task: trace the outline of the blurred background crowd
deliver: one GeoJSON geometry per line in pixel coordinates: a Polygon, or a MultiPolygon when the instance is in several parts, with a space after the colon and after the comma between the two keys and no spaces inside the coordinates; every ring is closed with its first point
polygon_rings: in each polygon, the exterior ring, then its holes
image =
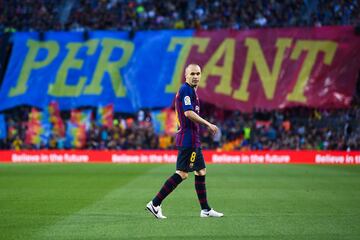
{"type": "Polygon", "coordinates": [[[63,30],[78,31],[103,29],[104,30],[134,30],[161,29],[186,29],[190,28],[201,29],[220,29],[224,28],[239,29],[244,29],[260,27],[315,26],[332,25],[349,25],[358,23],[360,15],[359,1],[345,0],[222,0],[185,0],[167,1],[145,0],[34,0],[0,0],[0,31],[36,31],[63,30]]]}
{"type": "MultiPolygon", "coordinates": [[[[358,25],[360,21],[360,5],[358,1],[334,0],[268,0],[226,0],[222,1],[190,0],[165,1],[147,0],[132,1],[128,0],[65,0],[61,1],[49,0],[0,0],[0,34],[22,31],[65,31],[106,30],[122,30],[131,31],[155,29],[228,29],[246,29],[270,27],[344,25],[358,25]]],[[[221,131],[215,136],[211,136],[205,128],[201,130],[203,148],[208,149],[240,150],[259,149],[318,149],[341,150],[360,150],[360,78],[350,107],[345,109],[317,109],[300,107],[271,111],[265,111],[255,108],[251,114],[238,111],[228,111],[202,102],[202,115],[219,126],[221,131]]],[[[112,127],[102,127],[93,120],[86,132],[86,142],[82,149],[174,149],[174,138],[172,134],[159,134],[155,130],[149,109],[145,109],[134,115],[115,113],[112,127]]],[[[6,139],[0,139],[0,149],[67,149],[71,148],[64,138],[52,134],[48,142],[35,145],[25,143],[28,118],[31,107],[23,106],[4,111],[8,133],[6,139]]],[[[70,118],[70,112],[61,112],[61,117],[65,120],[70,118]]]]}
{"type": "MultiPolygon", "coordinates": [[[[212,122],[218,124],[220,131],[214,136],[210,135],[206,128],[201,128],[202,148],[207,149],[238,150],[284,150],[288,149],[305,150],[360,150],[360,89],[358,84],[356,96],[353,100],[351,107],[344,109],[316,109],[304,107],[299,107],[270,111],[255,110],[251,113],[243,113],[239,111],[227,111],[202,102],[203,115],[212,122]]],[[[111,149],[115,150],[128,149],[175,149],[173,134],[158,133],[155,129],[154,124],[150,111],[142,110],[136,115],[116,113],[110,127],[101,126],[93,119],[86,133],[86,142],[80,149],[111,149]]],[[[26,106],[5,110],[9,133],[7,138],[0,141],[0,149],[70,149],[74,147],[65,138],[55,134],[49,135],[49,140],[36,145],[25,143],[28,125],[28,118],[31,108],[26,106]]],[[[63,120],[70,120],[70,112],[64,111],[60,113],[63,120]]]]}

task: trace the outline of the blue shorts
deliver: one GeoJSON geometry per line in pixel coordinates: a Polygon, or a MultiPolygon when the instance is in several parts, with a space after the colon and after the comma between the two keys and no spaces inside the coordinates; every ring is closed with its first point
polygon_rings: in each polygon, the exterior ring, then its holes
{"type": "Polygon", "coordinates": [[[200,147],[196,148],[188,147],[178,147],[178,154],[176,166],[176,170],[178,170],[186,172],[198,171],[202,169],[206,168],[205,161],[202,153],[202,149],[200,147]]]}

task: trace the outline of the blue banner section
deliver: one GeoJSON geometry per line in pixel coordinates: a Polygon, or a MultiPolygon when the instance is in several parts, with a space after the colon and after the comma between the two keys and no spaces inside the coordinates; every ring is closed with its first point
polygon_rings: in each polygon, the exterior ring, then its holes
{"type": "Polygon", "coordinates": [[[0,114],[0,139],[5,139],[7,136],[7,131],[5,118],[3,114],[0,114]]]}
{"type": "Polygon", "coordinates": [[[165,114],[160,111],[152,111],[151,113],[151,117],[154,130],[156,134],[163,134],[165,129],[165,114]]]}
{"type": "Polygon", "coordinates": [[[46,32],[42,40],[37,33],[16,33],[14,37],[14,46],[11,57],[0,92],[0,111],[23,104],[44,108],[53,100],[57,101],[61,110],[67,110],[83,106],[96,106],[114,103],[114,111],[133,113],[142,108],[150,108],[167,107],[171,105],[176,90],[167,88],[172,82],[183,44],[176,41],[183,38],[192,37],[193,30],[175,31],[150,31],[138,32],[132,40],[127,32],[110,32],[102,31],[90,32],[86,37],[83,33],[73,32],[46,32]]]}

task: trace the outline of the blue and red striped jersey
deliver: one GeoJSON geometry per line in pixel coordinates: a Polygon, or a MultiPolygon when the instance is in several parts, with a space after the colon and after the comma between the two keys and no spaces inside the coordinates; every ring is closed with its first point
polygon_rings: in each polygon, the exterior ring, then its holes
{"type": "Polygon", "coordinates": [[[178,124],[178,131],[176,134],[176,147],[200,147],[200,128],[199,124],[192,121],[186,117],[184,113],[187,111],[193,111],[199,115],[200,109],[199,99],[195,91],[195,89],[185,82],[180,88],[176,95],[175,104],[175,108],[178,124]]]}

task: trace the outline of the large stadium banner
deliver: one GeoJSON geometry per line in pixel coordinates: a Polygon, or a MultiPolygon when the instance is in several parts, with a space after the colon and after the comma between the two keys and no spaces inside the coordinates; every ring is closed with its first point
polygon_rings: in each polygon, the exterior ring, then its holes
{"type": "Polygon", "coordinates": [[[53,100],[59,102],[60,109],[65,110],[82,106],[96,106],[113,103],[115,111],[134,112],[142,108],[162,108],[171,106],[175,94],[184,79],[184,69],[187,63],[199,63],[202,67],[203,71],[198,93],[201,99],[223,108],[250,111],[256,108],[269,110],[301,105],[316,107],[336,108],[348,106],[354,93],[356,81],[360,67],[360,36],[356,36],[352,26],[341,26],[337,27],[264,29],[237,31],[232,30],[202,31],[184,30],[144,31],[137,32],[132,39],[127,32],[90,32],[85,41],[84,34],[76,32],[46,32],[44,39],[40,39],[37,33],[16,33],[14,37],[14,47],[0,93],[0,110],[23,104],[44,108],[53,100]]]}

